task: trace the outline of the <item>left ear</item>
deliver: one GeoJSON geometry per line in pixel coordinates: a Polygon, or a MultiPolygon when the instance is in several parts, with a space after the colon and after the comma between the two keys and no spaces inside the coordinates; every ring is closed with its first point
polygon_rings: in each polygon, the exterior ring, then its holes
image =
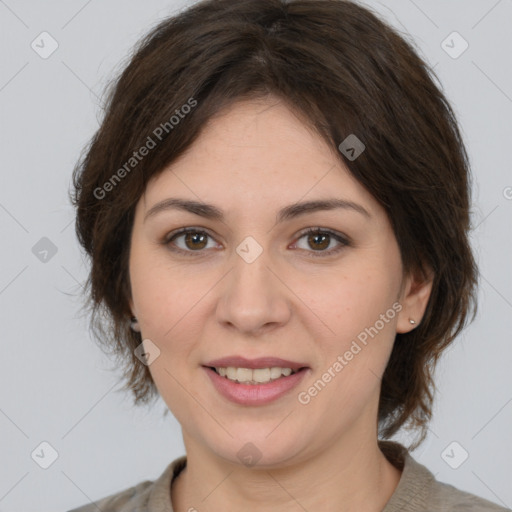
{"type": "Polygon", "coordinates": [[[433,283],[434,273],[428,265],[425,265],[425,272],[418,268],[406,276],[399,302],[403,306],[398,316],[396,328],[397,333],[406,333],[414,329],[420,324],[427,306],[431,293],[433,283]],[[410,320],[415,321],[412,324],[410,320]]]}

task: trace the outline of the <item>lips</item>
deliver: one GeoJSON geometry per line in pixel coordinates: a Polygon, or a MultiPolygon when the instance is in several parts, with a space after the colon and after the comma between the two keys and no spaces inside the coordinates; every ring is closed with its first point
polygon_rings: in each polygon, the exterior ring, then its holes
{"type": "Polygon", "coordinates": [[[304,363],[273,357],[262,357],[254,359],[247,359],[241,356],[230,356],[210,361],[202,366],[213,368],[216,367],[229,367],[242,368],[255,369],[276,367],[287,368],[297,371],[303,368],[308,368],[308,365],[304,363]]]}
{"type": "MultiPolygon", "coordinates": [[[[240,383],[221,376],[214,370],[209,367],[203,367],[204,371],[217,393],[225,399],[232,403],[246,407],[263,406],[287,397],[290,401],[292,396],[291,394],[292,390],[297,387],[310,372],[311,370],[305,368],[297,371],[288,376],[283,376],[275,380],[265,383],[256,384],[244,383],[240,383]]],[[[278,361],[280,365],[284,362],[289,365],[290,361],[273,358],[263,358],[272,361],[278,361]]],[[[229,359],[233,362],[233,357],[229,359]]],[[[212,361],[212,363],[217,363],[217,361],[212,361]]],[[[251,360],[254,362],[259,360],[251,360]]]]}

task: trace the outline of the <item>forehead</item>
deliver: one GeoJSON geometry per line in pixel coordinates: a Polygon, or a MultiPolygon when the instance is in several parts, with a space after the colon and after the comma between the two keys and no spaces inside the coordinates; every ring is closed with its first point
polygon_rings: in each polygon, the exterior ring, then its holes
{"type": "Polygon", "coordinates": [[[259,208],[263,205],[278,205],[328,197],[336,197],[364,202],[368,210],[378,208],[374,199],[350,173],[339,156],[335,154],[325,141],[279,98],[269,98],[234,103],[209,120],[194,143],[175,161],[149,182],[143,197],[144,211],[171,194],[219,204],[227,209],[232,205],[234,210],[259,208]]]}

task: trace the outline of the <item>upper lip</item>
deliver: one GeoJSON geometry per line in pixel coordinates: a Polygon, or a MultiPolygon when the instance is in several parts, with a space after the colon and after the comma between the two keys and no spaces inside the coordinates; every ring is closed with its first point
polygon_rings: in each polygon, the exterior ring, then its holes
{"type": "Polygon", "coordinates": [[[254,359],[249,359],[239,356],[230,356],[213,360],[203,366],[225,368],[230,367],[256,369],[277,367],[286,368],[290,368],[293,370],[298,370],[307,366],[306,364],[282,359],[274,357],[262,357],[254,359]]]}

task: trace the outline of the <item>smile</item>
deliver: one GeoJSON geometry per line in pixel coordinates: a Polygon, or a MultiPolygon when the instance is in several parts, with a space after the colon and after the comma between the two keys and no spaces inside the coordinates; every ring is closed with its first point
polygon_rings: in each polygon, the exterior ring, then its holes
{"type": "Polygon", "coordinates": [[[217,393],[229,401],[240,405],[253,406],[264,405],[283,397],[296,387],[311,370],[306,367],[295,370],[279,367],[252,369],[240,367],[211,367],[203,366],[217,393]],[[221,373],[225,373],[224,377],[221,373]]]}
{"type": "Polygon", "coordinates": [[[297,372],[299,370],[293,370],[290,368],[275,367],[254,369],[246,368],[224,367],[214,367],[213,369],[222,377],[226,377],[227,379],[241,383],[252,384],[260,384],[272,382],[282,377],[286,377],[297,372]]]}

